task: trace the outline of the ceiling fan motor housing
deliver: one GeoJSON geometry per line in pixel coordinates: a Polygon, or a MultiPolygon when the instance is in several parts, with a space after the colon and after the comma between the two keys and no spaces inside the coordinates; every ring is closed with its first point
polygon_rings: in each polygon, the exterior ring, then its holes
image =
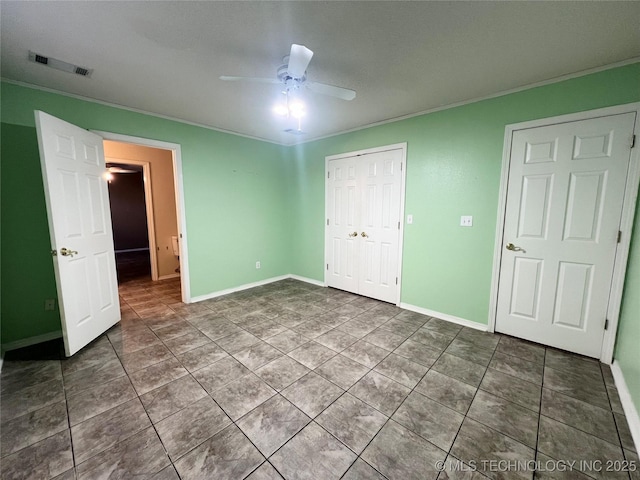
{"type": "Polygon", "coordinates": [[[298,78],[293,77],[289,74],[288,69],[288,64],[284,64],[277,68],[277,78],[288,86],[295,86],[294,83],[300,85],[305,82],[307,77],[306,74],[306,70],[302,77],[298,78]]]}

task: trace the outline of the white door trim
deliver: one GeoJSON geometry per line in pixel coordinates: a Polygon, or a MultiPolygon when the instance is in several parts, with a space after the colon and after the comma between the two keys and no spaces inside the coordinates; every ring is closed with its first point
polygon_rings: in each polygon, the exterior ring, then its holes
{"type": "MultiPolygon", "coordinates": [[[[495,332],[498,295],[499,272],[503,252],[502,243],[510,161],[511,142],[515,131],[532,128],[633,112],[637,113],[634,131],[636,139],[640,139],[640,102],[587,111],[507,125],[505,131],[495,240],[490,299],[488,331],[495,332]]],[[[640,179],[640,149],[637,144],[632,150],[625,191],[620,228],[622,233],[620,242],[617,247],[607,315],[609,326],[604,335],[600,360],[608,365],[612,362],[620,310],[636,204],[640,179]]]]}
{"type": "MultiPolygon", "coordinates": [[[[400,221],[398,257],[398,280],[395,305],[400,307],[401,299],[402,267],[404,236],[405,198],[407,163],[407,142],[394,144],[331,155],[325,157],[325,167],[324,172],[328,171],[330,161],[340,159],[368,154],[379,153],[391,150],[401,150],[402,154],[401,164],[402,162],[400,214],[400,221]]],[[[324,286],[327,286],[327,271],[326,266],[329,256],[326,225],[329,217],[327,198],[329,194],[328,189],[329,188],[328,179],[325,174],[325,217],[323,221],[325,229],[324,244],[325,248],[323,272],[324,270],[324,286]]]]}
{"type": "Polygon", "coordinates": [[[102,136],[105,140],[109,140],[168,150],[172,150],[175,189],[176,197],[176,211],[178,219],[178,229],[180,256],[180,271],[182,299],[183,303],[191,303],[190,287],[188,263],[188,247],[186,223],[184,197],[184,186],[182,170],[181,144],[173,143],[133,136],[93,130],[94,133],[102,136]]]}
{"type": "Polygon", "coordinates": [[[128,159],[121,159],[113,157],[105,157],[106,163],[113,163],[125,165],[127,164],[143,166],[143,181],[145,197],[145,202],[147,225],[147,229],[149,245],[151,268],[151,273],[152,281],[157,281],[159,276],[158,271],[157,248],[155,237],[155,230],[151,180],[150,169],[150,163],[145,161],[132,160],[128,159]]]}

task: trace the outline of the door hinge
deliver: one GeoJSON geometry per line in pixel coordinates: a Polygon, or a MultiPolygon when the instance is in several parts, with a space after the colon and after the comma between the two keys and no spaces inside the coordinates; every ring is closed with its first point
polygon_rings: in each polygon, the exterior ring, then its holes
{"type": "Polygon", "coordinates": [[[53,249],[50,252],[52,256],[57,256],[57,250],[53,249]]]}
{"type": "Polygon", "coordinates": [[[397,286],[398,283],[398,277],[396,277],[395,282],[397,286]]]}
{"type": "Polygon", "coordinates": [[[635,147],[636,139],[636,135],[634,135],[636,134],[632,135],[631,143],[631,147],[629,148],[633,148],[635,147]]]}
{"type": "Polygon", "coordinates": [[[327,174],[327,178],[330,178],[330,171],[328,171],[327,174]]]}
{"type": "Polygon", "coordinates": [[[401,225],[400,224],[400,220],[398,223],[398,230],[399,230],[401,225]]]}
{"type": "Polygon", "coordinates": [[[403,164],[401,161],[400,166],[400,171],[404,170],[403,169],[403,164]]]}
{"type": "Polygon", "coordinates": [[[328,227],[329,225],[329,219],[327,219],[326,224],[328,227]]]}
{"type": "Polygon", "coordinates": [[[608,330],[609,322],[609,320],[607,319],[605,319],[604,328],[604,330],[608,330]]]}
{"type": "Polygon", "coordinates": [[[326,264],[326,269],[329,270],[329,264],[326,264]]]}
{"type": "Polygon", "coordinates": [[[620,243],[621,241],[622,232],[619,229],[617,237],[617,243],[620,243]]]}

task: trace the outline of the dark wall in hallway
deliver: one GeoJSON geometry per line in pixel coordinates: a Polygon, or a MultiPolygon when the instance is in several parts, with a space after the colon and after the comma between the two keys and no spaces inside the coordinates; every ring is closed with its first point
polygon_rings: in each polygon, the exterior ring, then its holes
{"type": "Polygon", "coordinates": [[[149,248],[143,177],[142,171],[134,173],[113,173],[113,179],[109,184],[109,191],[114,238],[115,251],[144,248],[149,248]]]}

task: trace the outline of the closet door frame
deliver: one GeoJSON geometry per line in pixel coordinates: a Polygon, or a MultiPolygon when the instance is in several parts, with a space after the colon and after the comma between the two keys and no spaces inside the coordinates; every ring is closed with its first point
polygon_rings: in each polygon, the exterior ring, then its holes
{"type": "Polygon", "coordinates": [[[327,225],[330,217],[328,205],[329,191],[329,184],[327,174],[329,167],[329,162],[335,160],[383,152],[393,150],[401,150],[401,169],[400,218],[398,245],[398,269],[397,274],[398,282],[396,288],[396,297],[393,303],[400,307],[401,299],[402,277],[404,236],[405,222],[405,200],[407,161],[407,142],[403,142],[360,150],[336,154],[325,157],[325,216],[324,220],[325,232],[324,246],[325,246],[324,264],[323,268],[324,272],[324,286],[328,286],[328,270],[327,266],[329,261],[329,242],[327,225]]]}

